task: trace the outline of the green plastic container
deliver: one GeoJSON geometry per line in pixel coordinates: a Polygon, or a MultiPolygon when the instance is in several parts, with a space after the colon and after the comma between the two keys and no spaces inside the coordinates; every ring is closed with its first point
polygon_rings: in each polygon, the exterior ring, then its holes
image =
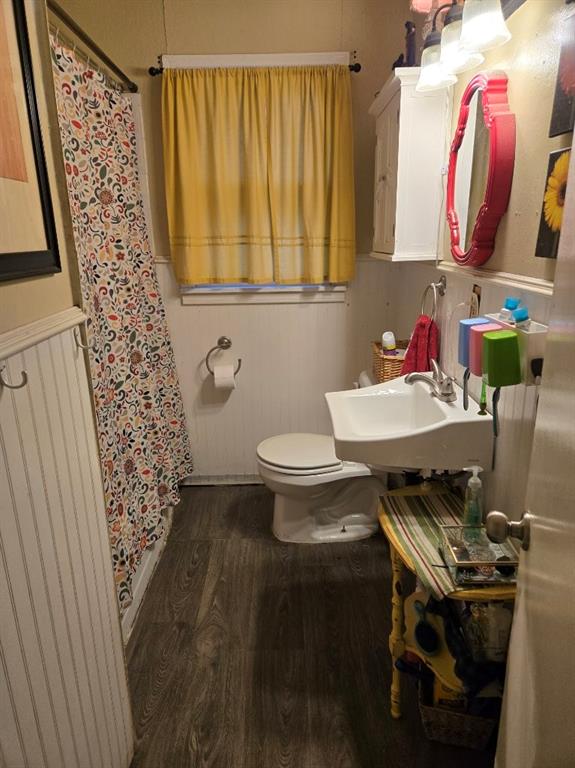
{"type": "Polygon", "coordinates": [[[495,388],[514,385],[521,382],[521,371],[518,336],[517,332],[508,330],[486,332],[483,336],[482,365],[484,382],[488,385],[495,388]]]}

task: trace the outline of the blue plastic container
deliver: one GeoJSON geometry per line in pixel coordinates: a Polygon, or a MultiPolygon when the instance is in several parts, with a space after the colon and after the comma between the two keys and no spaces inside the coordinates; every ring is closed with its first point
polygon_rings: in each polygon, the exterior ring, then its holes
{"type": "Polygon", "coordinates": [[[460,321],[459,328],[458,361],[464,368],[469,368],[469,337],[470,329],[474,326],[490,323],[494,321],[482,316],[465,319],[460,321]]]}

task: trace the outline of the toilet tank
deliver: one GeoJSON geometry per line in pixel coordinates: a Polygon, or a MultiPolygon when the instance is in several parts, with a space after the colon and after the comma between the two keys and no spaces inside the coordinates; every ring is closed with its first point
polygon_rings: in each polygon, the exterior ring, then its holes
{"type": "Polygon", "coordinates": [[[372,386],[378,383],[373,376],[371,372],[364,370],[359,374],[358,381],[354,383],[354,388],[362,388],[372,386]]]}

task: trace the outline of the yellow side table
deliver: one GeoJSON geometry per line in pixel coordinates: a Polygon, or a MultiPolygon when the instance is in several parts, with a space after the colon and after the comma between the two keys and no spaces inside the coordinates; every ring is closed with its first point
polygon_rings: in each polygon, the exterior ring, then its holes
{"type": "MultiPolygon", "coordinates": [[[[403,567],[417,575],[414,560],[404,542],[399,539],[391,522],[393,512],[385,508],[385,496],[380,505],[379,523],[389,543],[392,569],[392,625],[389,642],[392,664],[391,703],[391,716],[396,719],[401,717],[401,673],[394,664],[408,650],[422,660],[446,686],[458,690],[462,690],[461,682],[454,673],[454,661],[446,648],[432,657],[426,656],[416,645],[414,637],[414,621],[408,621],[406,626],[404,600],[401,581],[403,567]]],[[[450,599],[478,602],[503,601],[515,600],[516,585],[497,585],[485,587],[476,587],[465,589],[457,588],[445,595],[450,599]]],[[[404,496],[425,496],[444,492],[435,485],[427,483],[422,486],[411,486],[387,495],[404,496]]],[[[440,630],[438,617],[430,615],[426,619],[440,630]]],[[[408,598],[412,603],[419,595],[415,594],[408,598]]]]}

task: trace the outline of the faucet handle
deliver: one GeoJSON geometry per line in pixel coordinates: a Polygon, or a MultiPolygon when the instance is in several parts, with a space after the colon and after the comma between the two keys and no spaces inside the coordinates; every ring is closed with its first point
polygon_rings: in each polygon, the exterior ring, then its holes
{"type": "Polygon", "coordinates": [[[433,377],[438,384],[442,383],[445,377],[443,372],[440,367],[437,361],[433,358],[430,359],[432,369],[433,377]]]}
{"type": "Polygon", "coordinates": [[[440,392],[443,397],[449,398],[449,402],[456,398],[455,390],[453,385],[454,381],[454,377],[443,375],[441,380],[438,383],[438,387],[440,392]]]}

